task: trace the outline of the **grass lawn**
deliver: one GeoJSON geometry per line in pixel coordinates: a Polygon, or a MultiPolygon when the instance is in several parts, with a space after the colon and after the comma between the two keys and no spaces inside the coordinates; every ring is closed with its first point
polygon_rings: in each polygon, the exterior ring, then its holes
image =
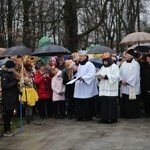
{"type": "MultiPolygon", "coordinates": [[[[16,130],[16,129],[20,128],[20,118],[15,116],[13,117],[11,123],[12,121],[11,128],[12,130],[16,130]]],[[[26,118],[24,116],[22,119],[22,125],[26,123],[26,118]]]]}
{"type": "MultiPolygon", "coordinates": [[[[20,128],[20,118],[16,116],[13,116],[11,122],[11,128],[12,130],[16,130],[20,128]]],[[[26,122],[26,118],[24,116],[22,119],[22,124],[23,126],[26,122]]],[[[4,123],[3,122],[1,128],[3,132],[3,127],[4,123]]]]}

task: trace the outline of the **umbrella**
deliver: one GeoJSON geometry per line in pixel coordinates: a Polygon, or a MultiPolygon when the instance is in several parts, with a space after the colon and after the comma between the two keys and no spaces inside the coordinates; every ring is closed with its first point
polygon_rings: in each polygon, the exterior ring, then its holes
{"type": "Polygon", "coordinates": [[[4,57],[16,55],[22,55],[20,56],[25,55],[31,55],[31,53],[30,49],[26,48],[28,47],[22,46],[13,46],[15,47],[11,47],[7,49],[5,49],[7,50],[3,52],[2,56],[4,57]]]}
{"type": "Polygon", "coordinates": [[[5,64],[9,59],[10,61],[10,59],[6,57],[5,59],[0,60],[0,67],[5,64]]]}
{"type": "Polygon", "coordinates": [[[143,43],[150,42],[150,34],[145,32],[135,32],[130,34],[129,34],[122,39],[120,43],[121,44],[132,44],[130,45],[134,44],[138,44],[143,43]]]}
{"type": "Polygon", "coordinates": [[[58,45],[46,45],[44,46],[43,46],[35,50],[32,54],[32,56],[53,56],[59,54],[64,54],[62,55],[71,54],[71,52],[69,50],[62,46],[58,45]]]}
{"type": "Polygon", "coordinates": [[[102,54],[108,52],[111,54],[115,54],[116,52],[110,48],[106,46],[96,46],[92,48],[86,53],[89,54],[102,54]]]}
{"type": "Polygon", "coordinates": [[[4,48],[0,48],[0,56],[3,54],[6,49],[4,48]]]}
{"type": "MultiPolygon", "coordinates": [[[[15,47],[11,47],[7,49],[5,49],[7,50],[2,53],[2,57],[12,56],[17,55],[22,55],[20,56],[27,55],[31,55],[31,53],[30,49],[26,48],[28,47],[22,46],[13,46],[15,47]]],[[[22,102],[20,98],[20,132],[22,132],[22,102]]],[[[23,68],[23,61],[22,63],[22,70],[23,68]]],[[[22,77],[23,79],[23,74],[22,77]]],[[[21,89],[21,86],[20,87],[21,89]]]]}
{"type": "Polygon", "coordinates": [[[89,61],[93,63],[96,68],[101,68],[103,66],[102,59],[100,58],[93,58],[89,60],[89,61]]]}
{"type": "Polygon", "coordinates": [[[145,43],[143,44],[136,44],[131,46],[133,49],[138,51],[139,50],[141,52],[148,52],[149,49],[150,51],[150,43],[145,43]]]}

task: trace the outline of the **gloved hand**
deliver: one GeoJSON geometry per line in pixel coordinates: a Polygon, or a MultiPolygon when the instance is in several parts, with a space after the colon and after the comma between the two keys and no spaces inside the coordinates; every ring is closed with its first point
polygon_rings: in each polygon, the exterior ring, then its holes
{"type": "Polygon", "coordinates": [[[64,94],[64,92],[60,92],[57,94],[62,95],[64,94]]]}

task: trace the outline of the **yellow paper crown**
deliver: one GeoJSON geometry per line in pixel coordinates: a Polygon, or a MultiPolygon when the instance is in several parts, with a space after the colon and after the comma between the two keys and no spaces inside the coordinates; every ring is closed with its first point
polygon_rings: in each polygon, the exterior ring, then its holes
{"type": "Polygon", "coordinates": [[[111,55],[108,51],[107,53],[103,53],[101,57],[103,59],[109,58],[111,55]]]}

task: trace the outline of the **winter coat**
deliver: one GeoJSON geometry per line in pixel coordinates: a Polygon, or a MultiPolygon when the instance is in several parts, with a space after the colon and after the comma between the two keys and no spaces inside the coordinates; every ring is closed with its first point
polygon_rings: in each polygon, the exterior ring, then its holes
{"type": "Polygon", "coordinates": [[[150,91],[150,64],[149,66],[148,62],[143,62],[141,65],[140,71],[141,75],[141,86],[142,90],[150,91]]]}
{"type": "Polygon", "coordinates": [[[44,77],[40,72],[38,69],[34,76],[34,82],[36,85],[39,98],[40,99],[45,99],[53,97],[52,96],[51,82],[52,78],[51,74],[48,75],[51,77],[47,78],[49,77],[44,78],[44,77]]]}
{"type": "Polygon", "coordinates": [[[66,85],[67,84],[66,83],[70,81],[69,78],[68,73],[67,75],[67,71],[65,71],[63,77],[63,84],[67,86],[66,87],[65,94],[66,99],[71,100],[73,99],[74,89],[75,83],[66,85]]]}
{"type": "Polygon", "coordinates": [[[1,75],[1,79],[2,93],[2,106],[4,110],[4,111],[9,110],[17,109],[19,102],[19,92],[18,81],[13,74],[13,72],[9,72],[5,70],[3,70],[1,75]]]}
{"type": "Polygon", "coordinates": [[[65,100],[65,85],[63,83],[63,79],[58,77],[57,74],[52,78],[52,83],[53,97],[53,101],[56,101],[65,100]],[[60,94],[61,93],[63,94],[60,94]]]}

